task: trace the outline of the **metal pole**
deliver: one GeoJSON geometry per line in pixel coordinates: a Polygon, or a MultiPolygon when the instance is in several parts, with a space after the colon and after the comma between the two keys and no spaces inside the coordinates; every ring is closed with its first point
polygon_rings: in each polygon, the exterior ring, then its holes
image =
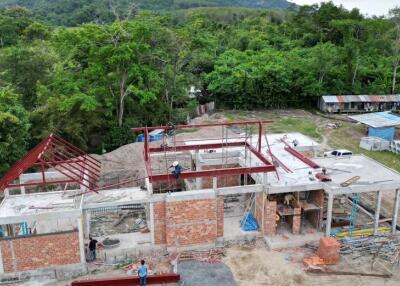
{"type": "Polygon", "coordinates": [[[395,195],[395,199],[393,212],[392,227],[392,234],[396,234],[396,229],[398,216],[399,210],[400,194],[400,190],[398,189],[397,188],[395,195]]]}

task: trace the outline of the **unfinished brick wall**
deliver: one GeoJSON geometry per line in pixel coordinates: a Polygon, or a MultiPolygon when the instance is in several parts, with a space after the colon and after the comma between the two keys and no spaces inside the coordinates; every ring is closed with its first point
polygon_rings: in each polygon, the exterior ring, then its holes
{"type": "Polygon", "coordinates": [[[214,243],[217,237],[223,236],[223,201],[222,197],[217,199],[209,199],[191,200],[167,202],[165,206],[166,212],[166,242],[167,246],[172,247],[186,246],[200,244],[205,244],[214,243]]]}
{"type": "Polygon", "coordinates": [[[268,236],[275,235],[277,226],[275,218],[276,218],[277,210],[277,202],[275,201],[268,201],[266,198],[265,203],[265,209],[264,214],[265,218],[264,223],[264,235],[268,236]]]}
{"type": "Polygon", "coordinates": [[[155,244],[166,244],[166,203],[164,202],[156,202],[158,203],[154,203],[154,232],[155,244]]]}
{"type": "MultiPolygon", "coordinates": [[[[217,178],[217,187],[221,188],[222,187],[238,186],[241,182],[240,175],[229,175],[227,176],[221,176],[217,178]]],[[[241,167],[237,164],[228,164],[226,165],[220,165],[202,166],[201,170],[221,169],[224,168],[234,168],[241,167]]],[[[213,186],[213,178],[211,177],[209,178],[202,178],[202,187],[203,189],[212,188],[213,186]]]]}
{"type": "Polygon", "coordinates": [[[322,228],[323,213],[324,199],[325,195],[324,194],[324,190],[318,190],[316,191],[311,191],[309,197],[309,201],[315,204],[320,207],[320,211],[310,211],[306,212],[305,216],[308,221],[316,228],[319,230],[322,228]]]}
{"type": "Polygon", "coordinates": [[[294,208],[294,214],[292,220],[292,233],[295,234],[300,234],[301,226],[301,208],[294,208]]]}
{"type": "Polygon", "coordinates": [[[3,263],[4,271],[6,273],[25,271],[48,267],[80,263],[80,253],[78,232],[69,232],[67,233],[63,233],[26,237],[21,237],[17,238],[0,240],[0,245],[3,263]]]}

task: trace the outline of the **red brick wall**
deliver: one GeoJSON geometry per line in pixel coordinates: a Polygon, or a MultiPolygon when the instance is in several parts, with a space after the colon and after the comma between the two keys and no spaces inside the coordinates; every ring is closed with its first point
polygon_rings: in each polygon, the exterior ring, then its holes
{"type": "Polygon", "coordinates": [[[164,202],[158,202],[154,204],[154,230],[155,244],[166,244],[166,203],[164,202]]]}
{"type": "Polygon", "coordinates": [[[261,231],[263,228],[263,193],[256,193],[255,198],[255,217],[260,228],[261,231]]]}
{"type": "Polygon", "coordinates": [[[0,241],[4,270],[6,273],[31,270],[58,265],[64,265],[80,263],[80,253],[78,232],[54,234],[28,237],[24,237],[0,241]]]}
{"type": "Polygon", "coordinates": [[[322,225],[323,214],[324,198],[324,190],[319,190],[315,191],[310,191],[309,201],[315,204],[321,208],[319,212],[317,211],[312,211],[306,212],[306,219],[313,224],[315,228],[321,229],[322,225]]]}
{"type": "Polygon", "coordinates": [[[292,221],[292,233],[295,234],[300,234],[301,224],[301,208],[294,208],[294,213],[292,221]]]}
{"type": "Polygon", "coordinates": [[[217,237],[223,237],[224,235],[224,201],[223,197],[219,197],[217,200],[217,237]]]}
{"type": "Polygon", "coordinates": [[[275,201],[271,201],[265,200],[265,210],[264,217],[265,215],[264,226],[264,235],[268,235],[267,236],[276,234],[276,221],[275,219],[277,211],[277,202],[275,201]]]}
{"type": "Polygon", "coordinates": [[[223,215],[223,202],[222,198],[217,199],[208,199],[170,202],[166,202],[166,240],[167,246],[183,246],[212,243],[216,240],[217,236],[223,236],[223,216],[217,219],[217,216],[223,215]]]}
{"type": "MultiPolygon", "coordinates": [[[[225,187],[236,186],[240,185],[240,175],[230,175],[228,176],[221,176],[217,177],[217,186],[218,188],[225,187]]],[[[240,166],[237,164],[228,164],[226,165],[222,165],[202,166],[201,170],[210,170],[214,169],[231,168],[236,168],[240,166]]],[[[212,188],[213,186],[213,178],[211,177],[209,178],[202,178],[202,187],[203,189],[212,188]]]]}

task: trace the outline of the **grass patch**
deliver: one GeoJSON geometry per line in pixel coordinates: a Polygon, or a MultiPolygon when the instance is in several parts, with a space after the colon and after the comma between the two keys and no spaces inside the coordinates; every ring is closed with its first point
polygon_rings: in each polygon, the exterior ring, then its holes
{"type": "Polygon", "coordinates": [[[280,133],[299,132],[315,139],[321,139],[321,135],[318,133],[316,124],[310,120],[303,118],[302,119],[296,118],[284,118],[280,119],[275,119],[273,123],[268,126],[269,133],[280,133]]]}

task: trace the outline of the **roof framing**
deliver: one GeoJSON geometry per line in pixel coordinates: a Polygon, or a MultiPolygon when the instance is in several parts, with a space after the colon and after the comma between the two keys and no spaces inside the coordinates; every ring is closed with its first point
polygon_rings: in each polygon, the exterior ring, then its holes
{"type": "Polygon", "coordinates": [[[67,183],[76,183],[92,191],[96,191],[98,187],[97,183],[100,176],[101,163],[96,159],[65,140],[51,133],[47,138],[44,139],[17,162],[12,166],[0,180],[0,191],[4,191],[6,188],[28,186],[42,186],[67,183]],[[20,175],[34,167],[38,168],[42,175],[41,180],[21,183],[16,182],[20,175]],[[46,179],[46,170],[51,167],[65,176],[65,179],[51,180],[46,179]]]}

